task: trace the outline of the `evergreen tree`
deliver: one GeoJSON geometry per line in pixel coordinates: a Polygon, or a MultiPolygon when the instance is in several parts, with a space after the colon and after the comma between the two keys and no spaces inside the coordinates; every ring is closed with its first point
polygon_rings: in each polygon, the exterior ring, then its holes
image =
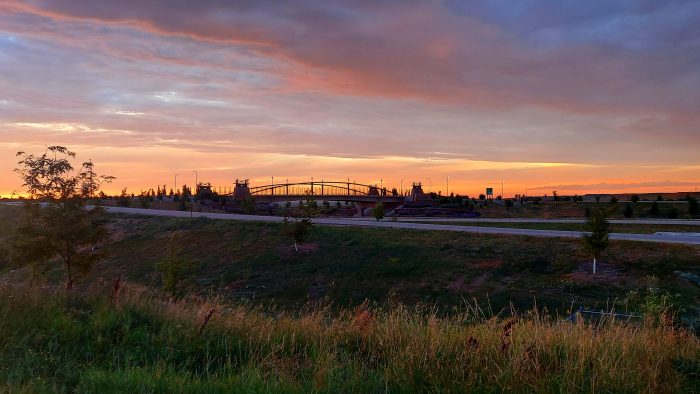
{"type": "Polygon", "coordinates": [[[585,228],[586,232],[582,236],[583,248],[593,255],[593,262],[592,271],[594,275],[597,270],[597,260],[609,244],[609,224],[605,210],[599,209],[594,212],[592,212],[586,223],[585,228]]]}

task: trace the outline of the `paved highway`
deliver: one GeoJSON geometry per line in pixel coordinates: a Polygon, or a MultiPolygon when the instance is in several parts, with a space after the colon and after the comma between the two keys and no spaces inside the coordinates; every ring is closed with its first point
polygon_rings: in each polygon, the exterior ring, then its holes
{"type": "MultiPolygon", "coordinates": [[[[487,234],[517,235],[543,237],[572,238],[579,238],[583,233],[576,231],[542,230],[469,226],[459,225],[400,222],[368,220],[359,220],[355,218],[313,218],[314,223],[321,225],[366,227],[393,228],[429,231],[448,231],[487,234]]],[[[281,222],[283,218],[275,216],[244,215],[236,214],[190,212],[132,208],[105,207],[108,212],[115,213],[136,214],[152,216],[183,217],[205,217],[215,219],[264,222],[281,222]]],[[[609,239],[616,240],[684,244],[700,245],[700,233],[667,233],[645,234],[611,233],[609,239]]]]}
{"type": "MultiPolygon", "coordinates": [[[[417,217],[413,218],[405,217],[397,219],[400,221],[411,222],[460,223],[555,223],[572,224],[585,223],[586,219],[553,219],[531,218],[447,218],[439,217],[435,218],[423,217],[417,217]]],[[[700,226],[700,220],[696,219],[609,219],[608,221],[613,224],[672,225],[695,225],[700,226]]],[[[366,220],[370,221],[376,219],[369,217],[363,217],[361,218],[351,218],[354,220],[366,220]]],[[[392,219],[382,219],[388,222],[392,219]]]]}

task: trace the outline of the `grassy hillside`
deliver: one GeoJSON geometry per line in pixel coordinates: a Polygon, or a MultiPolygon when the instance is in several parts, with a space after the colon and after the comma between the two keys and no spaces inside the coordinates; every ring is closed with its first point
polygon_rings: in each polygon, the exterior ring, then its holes
{"type": "MultiPolygon", "coordinates": [[[[444,311],[476,298],[480,304],[497,312],[512,305],[522,311],[536,305],[565,314],[577,306],[610,308],[614,302],[616,309],[637,310],[649,285],[679,295],[675,301],[686,309],[685,315],[690,319],[698,315],[700,292],[697,286],[681,278],[674,271],[700,273],[700,248],[680,245],[661,245],[645,243],[615,242],[605,253],[596,276],[589,275],[590,258],[582,251],[579,240],[466,234],[460,233],[330,227],[317,226],[300,252],[295,252],[291,240],[284,235],[280,225],[194,219],[112,216],[113,241],[108,247],[110,257],[98,265],[84,282],[98,278],[110,280],[120,275],[127,280],[160,288],[161,276],[154,266],[167,256],[169,236],[176,234],[177,254],[186,261],[183,293],[220,296],[232,301],[240,301],[296,309],[310,301],[330,302],[337,306],[353,306],[368,300],[380,304],[401,302],[410,305],[418,303],[433,305],[444,311]],[[659,280],[649,281],[650,274],[659,280]]],[[[10,272],[7,263],[0,277],[17,282],[27,278],[29,271],[25,269],[10,272]]],[[[11,220],[17,216],[1,210],[3,223],[0,243],[7,240],[11,220]]],[[[50,279],[58,280],[63,275],[59,268],[48,273],[50,279]]]]}
{"type": "Polygon", "coordinates": [[[175,303],[164,300],[142,287],[127,285],[110,298],[111,286],[98,285],[66,297],[63,292],[0,285],[0,390],[11,392],[247,392],[536,392],[697,392],[700,388],[700,342],[697,337],[652,318],[640,323],[605,321],[594,324],[559,322],[535,313],[526,317],[486,318],[474,308],[441,319],[427,310],[358,308],[330,314],[324,309],[309,309],[298,314],[272,313],[212,301],[186,300],[175,303]]]}

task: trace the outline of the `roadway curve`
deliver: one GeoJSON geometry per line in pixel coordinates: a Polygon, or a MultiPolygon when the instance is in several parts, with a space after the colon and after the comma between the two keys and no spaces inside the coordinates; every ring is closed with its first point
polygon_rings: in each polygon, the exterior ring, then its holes
{"type": "MultiPolygon", "coordinates": [[[[313,218],[314,223],[321,225],[390,228],[406,229],[428,231],[448,231],[487,234],[494,234],[566,238],[580,238],[583,232],[575,231],[545,230],[469,226],[385,221],[367,220],[358,220],[350,218],[313,218]]],[[[214,219],[263,222],[282,222],[283,218],[274,216],[249,215],[176,211],[148,209],[113,207],[104,207],[108,212],[113,213],[136,214],[152,216],[180,217],[184,218],[195,217],[204,217],[214,219]]],[[[700,245],[700,233],[668,233],[646,234],[610,233],[610,239],[616,240],[700,245]]]]}

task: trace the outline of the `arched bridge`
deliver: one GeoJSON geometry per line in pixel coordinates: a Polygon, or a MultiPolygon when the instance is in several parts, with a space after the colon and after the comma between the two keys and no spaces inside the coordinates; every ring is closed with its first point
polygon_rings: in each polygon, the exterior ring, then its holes
{"type": "Polygon", "coordinates": [[[258,186],[250,186],[247,180],[236,180],[235,187],[230,195],[235,200],[243,200],[250,197],[254,198],[256,202],[265,203],[279,202],[304,199],[345,201],[354,202],[363,202],[402,203],[405,198],[402,194],[394,189],[389,190],[385,187],[380,187],[376,185],[363,184],[354,182],[330,181],[317,181],[286,183],[276,183],[258,186]]]}

